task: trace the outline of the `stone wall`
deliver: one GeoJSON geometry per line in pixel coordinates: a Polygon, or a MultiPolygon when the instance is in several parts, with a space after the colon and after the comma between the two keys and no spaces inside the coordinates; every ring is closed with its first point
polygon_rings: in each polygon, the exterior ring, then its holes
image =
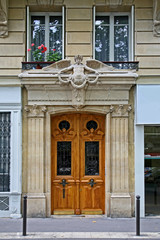
{"type": "MultiPolygon", "coordinates": [[[[65,27],[66,31],[65,44],[66,44],[65,51],[65,57],[72,59],[76,54],[80,54],[84,56],[84,60],[93,57],[92,44],[93,35],[92,33],[93,29],[92,22],[93,5],[96,4],[97,7],[101,6],[103,9],[103,5],[108,6],[105,1],[96,1],[90,0],[82,2],[82,1],[65,0],[58,3],[56,0],[55,4],[61,4],[63,3],[66,8],[65,27]]],[[[27,0],[10,0],[8,6],[8,37],[0,38],[0,75],[18,75],[21,70],[21,62],[25,60],[26,48],[26,10],[27,0]]],[[[144,75],[156,75],[160,73],[159,64],[160,66],[160,56],[159,52],[160,42],[160,37],[154,36],[153,29],[153,0],[135,0],[135,60],[140,61],[140,69],[139,74],[144,75]]],[[[116,6],[112,10],[116,11],[116,6]]],[[[42,9],[45,6],[41,5],[42,9]]],[[[152,81],[150,78],[149,82],[152,81]]]]}
{"type": "MultiPolygon", "coordinates": [[[[136,20],[135,25],[135,60],[139,61],[139,63],[140,69],[139,74],[144,75],[156,75],[160,74],[160,68],[159,70],[160,62],[160,51],[159,53],[160,45],[160,37],[158,37],[154,36],[153,29],[153,1],[151,0],[135,0],[135,16],[136,20]]],[[[150,79],[146,82],[151,83],[152,83],[152,79],[150,79]]]]}
{"type": "Polygon", "coordinates": [[[23,0],[11,0],[9,1],[8,10],[8,36],[3,38],[0,38],[0,75],[15,75],[17,76],[21,71],[21,63],[24,59],[25,55],[25,30],[26,26],[25,28],[26,21],[25,23],[26,16],[25,1],[23,0]]]}

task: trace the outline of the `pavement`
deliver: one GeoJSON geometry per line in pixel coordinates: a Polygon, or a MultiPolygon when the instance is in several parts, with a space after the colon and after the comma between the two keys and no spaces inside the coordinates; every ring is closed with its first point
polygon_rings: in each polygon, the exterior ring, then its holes
{"type": "Polygon", "coordinates": [[[27,235],[22,237],[22,231],[23,219],[0,218],[0,239],[27,239],[25,240],[34,239],[41,239],[45,240],[50,239],[106,239],[151,239],[160,239],[160,218],[152,217],[141,218],[140,223],[140,236],[136,236],[136,218],[108,218],[105,216],[56,216],[49,218],[27,218],[27,235]]]}

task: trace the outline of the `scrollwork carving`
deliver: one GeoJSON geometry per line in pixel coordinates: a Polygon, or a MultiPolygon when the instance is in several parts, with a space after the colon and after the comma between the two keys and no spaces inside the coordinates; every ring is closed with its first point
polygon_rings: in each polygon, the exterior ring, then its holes
{"type": "Polygon", "coordinates": [[[103,132],[99,129],[94,130],[92,127],[90,130],[86,129],[81,132],[81,136],[83,137],[87,137],[88,138],[89,137],[92,141],[95,136],[97,139],[102,139],[102,138],[104,134],[104,132],[103,132]]]}
{"type": "Polygon", "coordinates": [[[8,0],[0,0],[0,37],[3,38],[8,36],[8,0]]]}
{"type": "Polygon", "coordinates": [[[27,104],[24,108],[24,111],[27,113],[28,117],[45,117],[45,113],[47,112],[47,107],[45,106],[39,106],[35,104],[31,106],[27,106],[27,104]]]}
{"type": "Polygon", "coordinates": [[[62,139],[66,139],[68,137],[73,139],[76,135],[75,131],[72,129],[66,130],[64,127],[62,130],[56,129],[54,130],[53,135],[55,138],[58,137],[62,137],[62,139]]]}
{"type": "Polygon", "coordinates": [[[120,105],[116,106],[113,106],[115,107],[111,106],[112,108],[112,111],[110,111],[112,115],[112,117],[128,117],[129,113],[129,111],[130,113],[132,109],[131,105],[120,105]]]}

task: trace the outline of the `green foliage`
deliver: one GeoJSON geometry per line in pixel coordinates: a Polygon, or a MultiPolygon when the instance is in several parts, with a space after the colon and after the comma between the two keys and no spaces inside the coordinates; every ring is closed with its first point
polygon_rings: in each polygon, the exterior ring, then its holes
{"type": "Polygon", "coordinates": [[[34,61],[40,62],[43,61],[44,58],[42,53],[40,49],[35,49],[37,50],[33,51],[32,55],[33,53],[33,57],[34,61]]]}
{"type": "Polygon", "coordinates": [[[51,51],[47,53],[46,60],[49,61],[56,61],[54,62],[61,60],[62,59],[61,55],[57,52],[55,52],[51,51]]]}

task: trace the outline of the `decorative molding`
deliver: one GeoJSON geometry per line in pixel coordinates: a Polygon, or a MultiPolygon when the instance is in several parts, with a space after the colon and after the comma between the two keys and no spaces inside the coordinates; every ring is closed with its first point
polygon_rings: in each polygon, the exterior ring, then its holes
{"type": "Polygon", "coordinates": [[[155,36],[159,37],[160,35],[160,1],[158,0],[153,0],[153,30],[154,36],[155,36]]]}
{"type": "Polygon", "coordinates": [[[59,5],[63,5],[64,4],[64,0],[27,0],[27,5],[32,6],[33,4],[33,6],[37,5],[42,6],[48,6],[59,5]]]}
{"type": "Polygon", "coordinates": [[[123,5],[133,5],[134,4],[134,0],[106,0],[106,5],[113,7],[115,7],[123,5]]]}
{"type": "Polygon", "coordinates": [[[109,113],[110,112],[112,116],[113,117],[128,117],[129,115],[129,111],[130,113],[132,109],[131,105],[119,105],[117,106],[111,106],[110,109],[109,113]]]}
{"type": "Polygon", "coordinates": [[[0,37],[3,38],[8,36],[8,0],[0,0],[0,37]]]}
{"type": "Polygon", "coordinates": [[[76,132],[72,129],[66,130],[64,127],[62,130],[56,129],[54,130],[53,135],[56,139],[57,136],[59,140],[59,137],[62,137],[62,139],[66,139],[67,137],[72,138],[74,138],[76,136],[76,132]]]}
{"type": "Polygon", "coordinates": [[[90,138],[92,141],[95,136],[96,138],[97,139],[102,139],[102,138],[104,134],[105,133],[100,130],[101,129],[94,130],[92,127],[89,131],[88,129],[82,131],[81,136],[83,137],[90,138]]]}
{"type": "Polygon", "coordinates": [[[53,5],[54,4],[54,0],[29,0],[27,1],[28,5],[41,5],[39,6],[44,5],[53,5]]]}
{"type": "Polygon", "coordinates": [[[28,115],[28,117],[34,117],[34,118],[36,117],[41,118],[45,117],[45,113],[47,112],[47,107],[45,106],[39,106],[35,104],[31,106],[26,105],[24,108],[24,110],[28,115]]]}

